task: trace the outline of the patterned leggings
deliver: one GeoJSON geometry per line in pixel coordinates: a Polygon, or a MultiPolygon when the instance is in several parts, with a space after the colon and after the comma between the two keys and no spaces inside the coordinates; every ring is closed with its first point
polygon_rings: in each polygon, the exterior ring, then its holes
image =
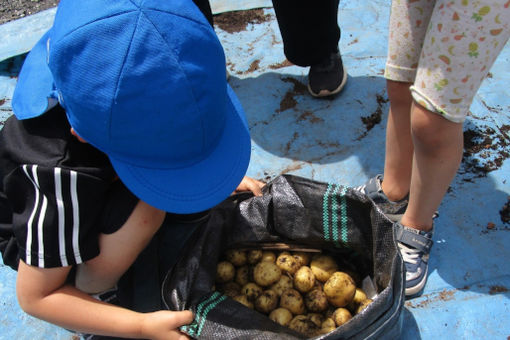
{"type": "Polygon", "coordinates": [[[459,123],[464,121],[475,95],[494,62],[510,37],[510,0],[392,0],[389,34],[388,53],[385,74],[385,78],[396,81],[413,83],[410,89],[414,100],[427,109],[440,114],[448,120],[459,123]]]}

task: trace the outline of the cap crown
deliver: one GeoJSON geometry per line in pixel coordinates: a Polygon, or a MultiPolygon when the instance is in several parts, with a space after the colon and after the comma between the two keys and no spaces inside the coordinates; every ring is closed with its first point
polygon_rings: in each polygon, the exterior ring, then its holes
{"type": "Polygon", "coordinates": [[[70,123],[80,136],[113,158],[137,166],[163,169],[185,167],[206,157],[214,147],[223,131],[226,110],[227,92],[225,77],[225,60],[222,48],[213,30],[201,12],[187,0],[155,1],[135,1],[121,0],[111,1],[89,0],[85,1],[61,0],[48,44],[48,62],[61,103],[66,109],[70,123]]]}

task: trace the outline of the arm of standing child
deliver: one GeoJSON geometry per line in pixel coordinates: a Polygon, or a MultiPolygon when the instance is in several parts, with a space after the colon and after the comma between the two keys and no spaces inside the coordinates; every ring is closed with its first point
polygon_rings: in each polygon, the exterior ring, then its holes
{"type": "Polygon", "coordinates": [[[256,196],[262,196],[262,192],[261,189],[266,184],[262,182],[254,179],[247,176],[245,176],[235,191],[235,193],[245,191],[250,191],[256,196]]]}
{"type": "Polygon", "coordinates": [[[68,329],[72,329],[81,332],[93,334],[131,338],[166,339],[189,339],[182,333],[176,328],[192,322],[193,316],[190,311],[175,312],[169,311],[160,311],[149,313],[139,313],[100,301],[82,292],[73,286],[65,283],[71,267],[47,268],[40,268],[28,265],[20,260],[17,279],[17,294],[19,303],[24,311],[36,317],[68,329]]]}

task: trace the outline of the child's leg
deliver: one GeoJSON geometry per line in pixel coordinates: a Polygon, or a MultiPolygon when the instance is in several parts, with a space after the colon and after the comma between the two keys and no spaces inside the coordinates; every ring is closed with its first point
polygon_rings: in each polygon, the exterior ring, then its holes
{"type": "Polygon", "coordinates": [[[432,218],[459,166],[462,156],[463,141],[462,124],[467,114],[473,98],[496,58],[510,36],[510,9],[497,0],[476,1],[465,0],[456,3],[441,0],[436,4],[424,43],[415,82],[411,88],[412,96],[417,104],[413,105],[411,119],[411,128],[415,150],[414,154],[409,206],[402,219],[402,224],[418,229],[427,230],[432,227],[432,218]]]}
{"type": "Polygon", "coordinates": [[[146,246],[157,231],[161,225],[165,217],[165,212],[155,208],[141,201],[139,201],[135,208],[123,226],[118,230],[111,234],[101,234],[99,242],[100,250],[100,254],[95,258],[77,267],[76,280],[76,286],[81,290],[90,294],[101,292],[114,286],[122,275],[131,265],[135,260],[139,254],[146,246]]]}
{"type": "Polygon", "coordinates": [[[403,198],[409,193],[409,189],[411,174],[413,151],[413,147],[410,130],[410,112],[412,101],[410,90],[409,92],[410,83],[387,80],[387,89],[390,103],[390,107],[386,131],[386,143],[384,173],[384,180],[382,184],[383,191],[390,200],[397,201],[403,198]]]}
{"type": "Polygon", "coordinates": [[[396,201],[401,199],[409,193],[412,166],[413,150],[410,128],[410,122],[412,98],[409,88],[415,79],[420,53],[420,49],[424,39],[428,22],[434,6],[434,1],[421,0],[417,1],[393,1],[392,3],[389,29],[388,56],[386,64],[385,76],[387,80],[387,88],[390,105],[386,134],[386,143],[384,177],[382,185],[383,191],[390,200],[396,201]]]}

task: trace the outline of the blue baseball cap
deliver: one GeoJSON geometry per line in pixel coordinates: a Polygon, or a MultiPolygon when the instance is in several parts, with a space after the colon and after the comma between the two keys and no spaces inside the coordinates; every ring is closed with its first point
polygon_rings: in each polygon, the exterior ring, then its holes
{"type": "Polygon", "coordinates": [[[28,54],[19,76],[12,103],[14,113],[18,119],[29,119],[43,114],[57,101],[65,108],[69,122],[78,135],[107,155],[121,180],[140,199],[157,208],[174,213],[192,213],[205,210],[219,203],[235,190],[246,172],[250,158],[251,144],[248,128],[242,107],[226,80],[226,67],[223,49],[212,27],[191,0],[112,0],[61,0],[52,27],[28,54]]]}

